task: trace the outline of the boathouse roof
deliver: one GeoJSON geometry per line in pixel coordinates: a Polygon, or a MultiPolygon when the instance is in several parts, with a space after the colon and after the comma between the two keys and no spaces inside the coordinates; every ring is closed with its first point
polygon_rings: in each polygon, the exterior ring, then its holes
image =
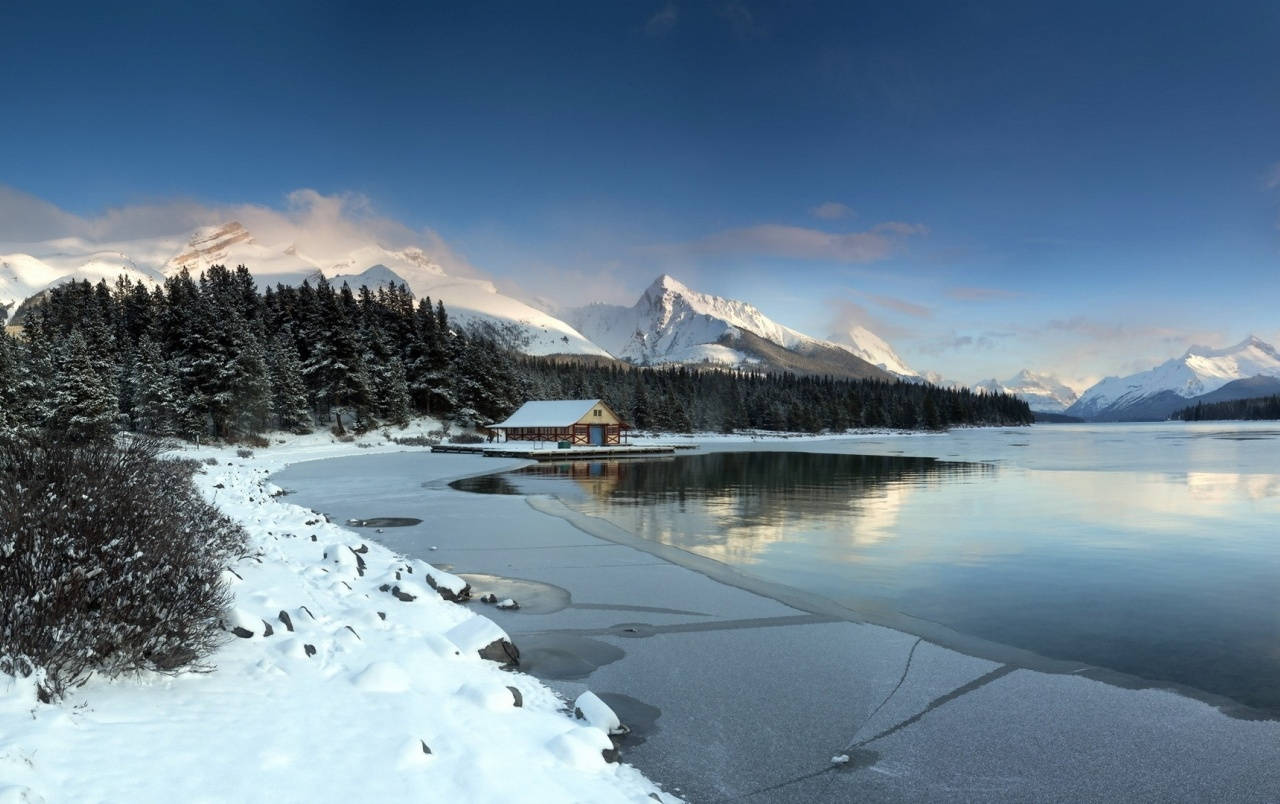
{"type": "Polygon", "coordinates": [[[552,400],[527,402],[511,415],[506,421],[490,425],[491,429],[514,428],[552,428],[569,427],[583,419],[595,406],[602,403],[598,398],[588,400],[552,400]]]}

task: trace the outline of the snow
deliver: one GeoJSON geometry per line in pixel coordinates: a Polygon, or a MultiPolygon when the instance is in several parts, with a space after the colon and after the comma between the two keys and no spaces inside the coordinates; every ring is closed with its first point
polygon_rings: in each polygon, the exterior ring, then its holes
{"type": "Polygon", "coordinates": [[[838,347],[903,378],[919,377],[882,339],[863,327],[855,327],[825,342],[775,322],[752,304],[694,291],[667,274],[659,277],[632,307],[595,304],[569,311],[566,318],[584,335],[616,357],[644,365],[709,362],[737,366],[754,363],[746,354],[720,341],[733,341],[744,331],[791,350],[801,351],[820,346],[838,347]]]}
{"type": "Polygon", "coordinates": [[[566,427],[581,420],[599,402],[598,398],[590,400],[558,400],[526,402],[505,421],[495,426],[516,428],[521,427],[566,427]]]}
{"type": "MultiPolygon", "coordinates": [[[[343,444],[324,434],[283,438],[243,459],[231,448],[189,448],[188,457],[217,459],[196,482],[217,507],[246,525],[251,553],[228,569],[235,601],[223,625],[229,630],[224,644],[205,662],[208,672],[150,673],[108,681],[96,677],[55,705],[37,703],[33,680],[0,676],[0,801],[243,801],[271,799],[305,801],[419,800],[648,802],[660,790],[629,765],[607,763],[601,751],[613,748],[605,731],[572,719],[565,701],[535,679],[480,658],[475,651],[506,634],[495,623],[419,584],[420,596],[406,602],[379,591],[383,579],[400,571],[406,584],[431,572],[437,583],[453,584],[456,576],[420,561],[410,561],[279,496],[267,476],[287,464],[318,458],[405,450],[377,433],[343,444]],[[231,635],[236,626],[253,635],[247,639],[231,635]],[[520,708],[509,686],[520,692],[520,708]]],[[[499,460],[450,455],[449,472],[501,468],[499,460]]],[[[416,422],[410,432],[433,430],[437,422],[416,422]]]]}
{"type": "Polygon", "coordinates": [[[1078,393],[1055,376],[1024,369],[1011,378],[1003,381],[991,379],[974,384],[972,390],[995,394],[1004,393],[1013,395],[1028,402],[1033,410],[1055,413],[1061,413],[1078,399],[1078,393]]]}
{"type": "Polygon", "coordinates": [[[1182,397],[1189,398],[1212,392],[1232,381],[1262,375],[1280,378],[1280,355],[1272,346],[1253,335],[1239,343],[1222,349],[1194,346],[1179,358],[1169,360],[1149,370],[1124,377],[1108,377],[1086,390],[1069,412],[1088,417],[1108,408],[1126,406],[1163,391],[1170,391],[1182,397]]]}
{"type": "Polygon", "coordinates": [[[565,353],[606,356],[606,352],[560,319],[498,292],[489,280],[451,276],[418,247],[390,248],[371,242],[354,242],[311,232],[317,242],[300,247],[294,242],[264,242],[237,220],[199,228],[187,238],[166,237],[103,245],[72,238],[20,245],[24,251],[0,257],[0,307],[17,303],[59,282],[80,279],[113,281],[121,273],[152,285],[185,269],[194,276],[214,265],[246,265],[261,285],[294,285],[323,276],[339,286],[345,281],[354,289],[364,284],[404,283],[419,298],[443,301],[452,319],[460,325],[486,324],[523,352],[538,355],[565,353]]]}
{"type": "Polygon", "coordinates": [[[23,253],[0,255],[0,307],[11,306],[10,313],[26,299],[52,287],[72,281],[87,280],[94,283],[104,279],[111,285],[122,274],[135,282],[150,286],[156,286],[162,278],[158,273],[140,268],[123,254],[111,252],[92,252],[80,255],[51,254],[42,259],[23,253]]]}
{"type": "Polygon", "coordinates": [[[644,364],[687,361],[690,350],[736,335],[738,330],[744,330],[790,349],[817,343],[815,339],[774,322],[753,306],[747,303],[693,291],[669,275],[662,275],[648,288],[634,306],[592,305],[572,311],[567,318],[583,333],[616,357],[644,364]]]}
{"type": "Polygon", "coordinates": [[[829,341],[876,366],[905,379],[920,379],[921,375],[906,364],[887,342],[863,326],[855,325],[844,332],[830,336],[829,341]]]}
{"type": "Polygon", "coordinates": [[[627,732],[616,713],[601,699],[593,692],[589,690],[580,695],[574,702],[575,715],[590,724],[610,734],[621,734],[627,732]]]}

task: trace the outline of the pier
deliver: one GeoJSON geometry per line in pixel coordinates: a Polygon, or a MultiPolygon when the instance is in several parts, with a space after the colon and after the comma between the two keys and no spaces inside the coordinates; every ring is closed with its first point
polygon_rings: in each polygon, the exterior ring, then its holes
{"type": "Polygon", "coordinates": [[[509,444],[495,445],[438,444],[431,447],[432,453],[449,453],[480,454],[487,457],[510,458],[526,458],[542,462],[553,461],[616,458],[674,454],[678,450],[695,450],[697,445],[644,445],[600,446],[561,448],[539,448],[513,447],[509,444]]]}

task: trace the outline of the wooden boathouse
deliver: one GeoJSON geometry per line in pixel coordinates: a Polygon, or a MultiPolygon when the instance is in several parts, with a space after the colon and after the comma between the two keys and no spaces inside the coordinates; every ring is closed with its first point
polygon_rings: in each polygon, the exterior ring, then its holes
{"type": "Polygon", "coordinates": [[[602,446],[621,445],[629,427],[603,400],[554,400],[526,402],[504,422],[488,425],[487,429],[502,433],[506,441],[528,441],[567,442],[572,446],[602,446]]]}

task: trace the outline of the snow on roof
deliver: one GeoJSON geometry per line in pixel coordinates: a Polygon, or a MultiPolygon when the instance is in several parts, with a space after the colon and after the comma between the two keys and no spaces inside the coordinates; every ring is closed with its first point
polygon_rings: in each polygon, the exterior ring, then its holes
{"type": "Polygon", "coordinates": [[[505,421],[490,426],[494,428],[506,428],[567,427],[579,421],[596,405],[601,401],[597,399],[589,400],[556,400],[527,402],[505,421]]]}

